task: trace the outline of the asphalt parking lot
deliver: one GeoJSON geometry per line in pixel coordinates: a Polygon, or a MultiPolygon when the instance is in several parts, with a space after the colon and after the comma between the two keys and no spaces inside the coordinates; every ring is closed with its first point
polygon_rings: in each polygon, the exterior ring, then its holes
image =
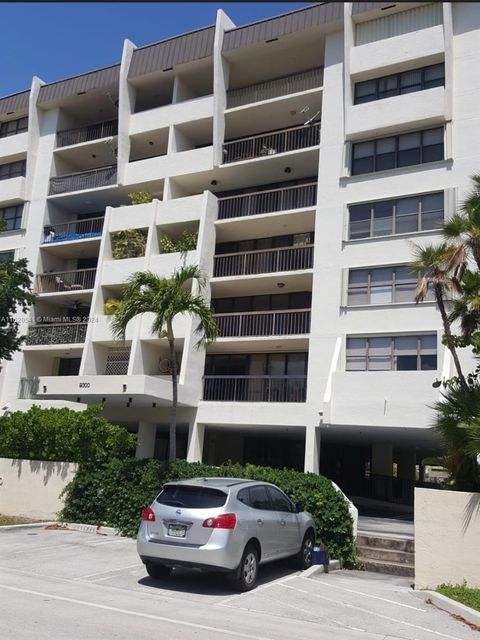
{"type": "Polygon", "coordinates": [[[167,640],[180,637],[184,640],[209,640],[237,638],[248,640],[337,640],[399,640],[479,640],[480,634],[425,602],[424,597],[412,591],[409,579],[383,576],[358,571],[341,571],[306,577],[291,569],[288,563],[279,563],[262,568],[260,584],[255,591],[245,594],[233,594],[219,574],[203,574],[196,571],[178,570],[165,582],[156,582],[148,577],[138,558],[133,540],[67,530],[46,530],[42,527],[0,531],[0,638],[44,640],[137,639],[160,637],[167,640]]]}

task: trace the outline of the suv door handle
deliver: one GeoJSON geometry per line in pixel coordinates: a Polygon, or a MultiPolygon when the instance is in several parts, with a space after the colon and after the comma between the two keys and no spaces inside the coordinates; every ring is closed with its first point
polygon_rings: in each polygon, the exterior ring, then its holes
{"type": "Polygon", "coordinates": [[[280,523],[283,527],[286,523],[287,522],[283,519],[281,519],[280,523]]]}
{"type": "Polygon", "coordinates": [[[257,519],[257,524],[259,525],[263,525],[263,520],[261,519],[257,519]]]}

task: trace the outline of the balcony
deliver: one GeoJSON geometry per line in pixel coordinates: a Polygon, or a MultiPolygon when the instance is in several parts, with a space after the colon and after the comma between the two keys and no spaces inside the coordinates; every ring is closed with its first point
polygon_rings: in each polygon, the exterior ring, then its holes
{"type": "Polygon", "coordinates": [[[317,195],[317,183],[311,183],[309,184],[287,187],[241,195],[227,197],[219,199],[219,204],[218,219],[220,220],[275,212],[315,206],[317,195]]]}
{"type": "Polygon", "coordinates": [[[245,402],[280,402],[294,403],[305,402],[306,396],[307,376],[204,376],[203,400],[210,401],[245,402]]]}
{"type": "Polygon", "coordinates": [[[266,336],[279,335],[297,335],[308,334],[310,331],[310,319],[311,313],[309,309],[251,312],[239,313],[217,314],[215,316],[217,323],[220,337],[266,336]]]}
{"type": "Polygon", "coordinates": [[[44,243],[54,243],[92,238],[102,236],[104,217],[99,217],[71,221],[64,223],[50,225],[45,228],[45,236],[44,243]]]}
{"type": "Polygon", "coordinates": [[[309,269],[313,268],[313,252],[314,244],[294,247],[284,247],[276,249],[259,250],[248,252],[226,254],[214,256],[214,277],[223,277],[243,275],[251,275],[287,271],[293,271],[309,269]]]}
{"type": "Polygon", "coordinates": [[[84,343],[88,324],[86,323],[65,323],[61,324],[30,325],[25,345],[43,345],[66,344],[77,344],[84,343]]]}
{"type": "Polygon", "coordinates": [[[108,137],[116,136],[118,133],[118,120],[112,120],[88,125],[76,128],[60,131],[57,134],[57,147],[63,147],[96,140],[108,137]]]}
{"type": "Polygon", "coordinates": [[[39,378],[21,378],[19,386],[18,397],[20,399],[31,399],[36,398],[39,390],[39,378]]]}
{"type": "Polygon", "coordinates": [[[85,290],[93,289],[97,270],[96,268],[89,268],[89,269],[65,271],[63,272],[53,272],[46,274],[39,274],[36,278],[36,283],[35,292],[39,294],[46,293],[50,293],[85,290]]]}
{"type": "Polygon", "coordinates": [[[304,125],[257,135],[226,142],[223,147],[224,164],[258,158],[265,157],[296,150],[317,146],[320,142],[320,125],[318,124],[304,125]]]}
{"type": "Polygon", "coordinates": [[[240,88],[227,91],[227,108],[232,108],[279,97],[290,94],[307,91],[321,86],[323,81],[323,68],[314,68],[304,72],[291,74],[240,88]]]}
{"type": "Polygon", "coordinates": [[[50,184],[49,195],[55,195],[75,191],[97,188],[116,184],[117,178],[117,167],[115,165],[94,169],[50,178],[50,184]]]}

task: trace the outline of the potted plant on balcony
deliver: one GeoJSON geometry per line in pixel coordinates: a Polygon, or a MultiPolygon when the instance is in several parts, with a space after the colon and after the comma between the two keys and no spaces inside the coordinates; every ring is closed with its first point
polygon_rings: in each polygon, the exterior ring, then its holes
{"type": "Polygon", "coordinates": [[[119,306],[121,301],[119,299],[113,298],[108,298],[105,302],[103,307],[103,311],[104,315],[113,315],[117,310],[119,306]]]}
{"type": "Polygon", "coordinates": [[[152,202],[153,197],[150,193],[142,191],[132,192],[128,194],[128,196],[132,205],[140,204],[144,204],[152,202]]]}
{"type": "Polygon", "coordinates": [[[122,259],[139,257],[145,255],[147,235],[146,231],[141,229],[126,229],[112,234],[112,255],[114,259],[122,259]]]}
{"type": "Polygon", "coordinates": [[[176,241],[172,240],[168,235],[163,234],[160,240],[160,245],[161,253],[172,253],[179,252],[184,253],[188,251],[195,250],[197,246],[198,236],[198,232],[189,232],[184,230],[180,238],[176,241]]]}

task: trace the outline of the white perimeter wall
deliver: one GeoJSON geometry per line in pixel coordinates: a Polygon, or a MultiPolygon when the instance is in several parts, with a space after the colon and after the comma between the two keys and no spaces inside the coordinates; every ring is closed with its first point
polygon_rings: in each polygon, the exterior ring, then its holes
{"type": "Polygon", "coordinates": [[[0,458],[0,513],[4,515],[17,516],[43,520],[57,520],[57,514],[63,507],[63,501],[59,497],[65,486],[74,478],[77,468],[77,464],[64,462],[54,462],[0,458]]]}
{"type": "Polygon", "coordinates": [[[433,589],[443,583],[461,584],[465,580],[469,587],[480,587],[480,493],[476,493],[416,488],[415,493],[414,519],[415,523],[415,589],[433,589]]]}

